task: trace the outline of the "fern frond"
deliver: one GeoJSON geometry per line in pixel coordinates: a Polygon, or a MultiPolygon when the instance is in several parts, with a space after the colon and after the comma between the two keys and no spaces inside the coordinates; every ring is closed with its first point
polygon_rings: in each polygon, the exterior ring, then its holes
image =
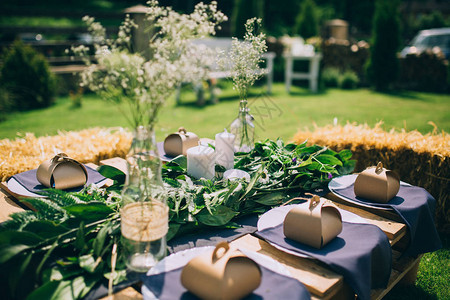
{"type": "Polygon", "coordinates": [[[24,211],[20,212],[14,213],[10,215],[11,220],[8,220],[1,224],[0,229],[0,231],[7,230],[19,230],[19,231],[29,223],[39,218],[35,215],[38,214],[34,211],[24,211]]]}
{"type": "Polygon", "coordinates": [[[67,214],[63,208],[58,204],[49,199],[43,198],[29,198],[24,201],[32,205],[36,210],[36,215],[38,219],[43,219],[57,221],[62,222],[67,218],[67,214]]]}

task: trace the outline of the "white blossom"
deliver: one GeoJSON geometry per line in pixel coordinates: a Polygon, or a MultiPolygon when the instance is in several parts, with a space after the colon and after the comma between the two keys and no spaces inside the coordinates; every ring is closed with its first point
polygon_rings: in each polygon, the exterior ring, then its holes
{"type": "Polygon", "coordinates": [[[233,39],[231,48],[228,53],[222,52],[222,56],[217,63],[225,70],[231,70],[230,76],[233,81],[233,87],[239,92],[241,99],[246,99],[249,87],[253,85],[255,81],[261,77],[263,73],[259,65],[262,61],[262,54],[267,51],[267,47],[264,33],[255,34],[256,26],[261,26],[261,19],[253,18],[248,20],[245,25],[246,31],[243,42],[234,37],[233,39]]]}
{"type": "Polygon", "coordinates": [[[151,58],[146,60],[142,53],[132,53],[131,48],[131,38],[133,30],[138,27],[127,15],[119,30],[117,38],[113,40],[107,39],[104,27],[93,18],[88,16],[84,17],[83,21],[87,24],[89,33],[94,37],[95,64],[89,60],[89,49],[83,45],[71,49],[74,54],[85,58],[85,62],[88,66],[81,74],[81,86],[86,86],[106,99],[117,102],[124,101],[128,102],[129,112],[127,117],[133,126],[149,124],[153,125],[161,107],[167,99],[181,82],[194,82],[205,78],[207,70],[205,66],[210,64],[211,56],[206,49],[202,49],[191,43],[192,40],[215,34],[217,24],[227,20],[226,16],[217,9],[217,4],[214,0],[209,4],[198,3],[191,14],[180,14],[174,11],[169,7],[161,7],[156,0],[148,1],[147,18],[152,26],[148,31],[151,35],[149,47],[151,58]]]}

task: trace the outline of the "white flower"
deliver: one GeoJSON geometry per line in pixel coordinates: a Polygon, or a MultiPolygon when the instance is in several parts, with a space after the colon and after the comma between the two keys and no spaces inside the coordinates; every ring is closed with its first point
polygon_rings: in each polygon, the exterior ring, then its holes
{"type": "Polygon", "coordinates": [[[221,67],[226,70],[231,70],[230,78],[232,78],[234,87],[239,93],[242,99],[246,99],[248,88],[259,78],[263,75],[259,66],[262,61],[262,54],[267,51],[267,48],[265,40],[265,36],[262,32],[255,36],[256,26],[261,26],[261,19],[254,18],[247,20],[245,25],[246,33],[244,36],[244,41],[240,41],[236,38],[233,38],[231,49],[227,57],[224,52],[218,62],[221,67]]]}
{"type": "Polygon", "coordinates": [[[264,169],[261,174],[259,179],[258,180],[260,183],[265,184],[269,183],[270,179],[269,178],[269,174],[267,170],[268,169],[264,169]]]}
{"type": "Polygon", "coordinates": [[[123,101],[128,103],[131,115],[127,116],[134,127],[140,125],[153,124],[161,107],[179,83],[197,81],[206,77],[205,67],[211,58],[209,55],[201,55],[201,51],[191,44],[191,40],[215,34],[217,24],[227,20],[226,16],[217,9],[217,4],[214,0],[209,4],[200,3],[196,5],[193,14],[180,14],[174,11],[169,7],[160,7],[157,0],[148,1],[148,8],[147,17],[153,27],[147,31],[154,34],[150,39],[149,49],[152,55],[151,59],[147,60],[139,53],[132,53],[130,44],[132,31],[138,26],[127,15],[119,30],[116,40],[106,39],[106,29],[91,17],[86,16],[82,20],[87,24],[89,32],[93,36],[96,64],[92,63],[89,58],[89,50],[86,46],[73,47],[71,52],[85,58],[85,63],[89,66],[81,73],[81,85],[86,86],[103,97],[116,102],[123,101]]]}

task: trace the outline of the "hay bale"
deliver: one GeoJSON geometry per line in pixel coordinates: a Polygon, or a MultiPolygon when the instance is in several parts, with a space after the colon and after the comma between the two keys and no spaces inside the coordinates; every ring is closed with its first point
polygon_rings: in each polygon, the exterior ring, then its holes
{"type": "Polygon", "coordinates": [[[104,159],[114,157],[124,157],[128,151],[131,143],[132,135],[128,132],[121,128],[112,128],[108,129],[96,128],[92,128],[77,132],[73,131],[65,132],[61,132],[55,136],[48,136],[36,138],[34,134],[28,133],[22,138],[17,138],[12,141],[8,139],[0,140],[0,175],[2,182],[11,176],[25,171],[37,168],[40,163],[51,158],[56,154],[62,152],[75,159],[83,163],[93,163],[97,164],[104,159]]]}
{"type": "Polygon", "coordinates": [[[449,188],[450,174],[450,137],[448,133],[442,132],[438,134],[436,129],[431,133],[424,135],[417,131],[405,132],[407,131],[396,132],[392,129],[389,133],[381,129],[381,122],[373,128],[366,125],[347,124],[343,126],[328,126],[320,128],[316,127],[313,131],[300,131],[294,136],[295,143],[300,143],[306,140],[311,144],[317,144],[327,146],[336,151],[349,148],[353,153],[353,158],[358,161],[354,172],[360,172],[368,166],[376,165],[380,160],[387,169],[395,170],[400,176],[401,180],[417,186],[423,187],[437,199],[436,216],[436,224],[439,230],[446,233],[450,233],[450,205],[449,198],[450,192],[449,188]]]}

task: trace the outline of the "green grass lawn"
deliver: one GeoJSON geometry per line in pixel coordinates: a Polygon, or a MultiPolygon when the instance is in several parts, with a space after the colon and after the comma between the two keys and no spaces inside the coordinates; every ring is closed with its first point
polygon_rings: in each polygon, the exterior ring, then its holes
{"type": "MultiPolygon", "coordinates": [[[[312,129],[314,125],[322,126],[333,123],[335,118],[340,125],[348,122],[366,123],[372,126],[383,120],[386,131],[392,128],[400,129],[405,127],[408,131],[416,129],[423,133],[431,132],[434,128],[427,122],[432,121],[441,129],[450,132],[450,97],[445,95],[410,92],[391,94],[382,94],[366,89],[350,90],[329,89],[323,93],[313,94],[302,88],[293,88],[290,95],[286,93],[283,84],[274,84],[273,95],[267,95],[262,87],[253,88],[249,102],[255,121],[257,139],[282,137],[285,141],[291,139],[298,129],[308,128],[312,129]]],[[[0,138],[15,138],[18,133],[33,132],[38,136],[55,134],[60,130],[78,130],[91,127],[112,127],[119,126],[128,127],[127,121],[119,109],[126,109],[103,101],[93,94],[83,96],[83,104],[81,108],[73,108],[69,97],[58,98],[55,105],[49,108],[27,112],[13,113],[9,115],[6,121],[0,122],[0,138]]],[[[183,126],[203,137],[213,138],[215,134],[228,127],[238,113],[238,100],[237,95],[228,82],[222,82],[222,90],[219,103],[214,105],[197,106],[192,92],[186,89],[182,92],[182,103],[176,107],[174,99],[168,99],[157,124],[157,139],[162,140],[167,134],[177,130],[178,126],[183,126]]]]}

